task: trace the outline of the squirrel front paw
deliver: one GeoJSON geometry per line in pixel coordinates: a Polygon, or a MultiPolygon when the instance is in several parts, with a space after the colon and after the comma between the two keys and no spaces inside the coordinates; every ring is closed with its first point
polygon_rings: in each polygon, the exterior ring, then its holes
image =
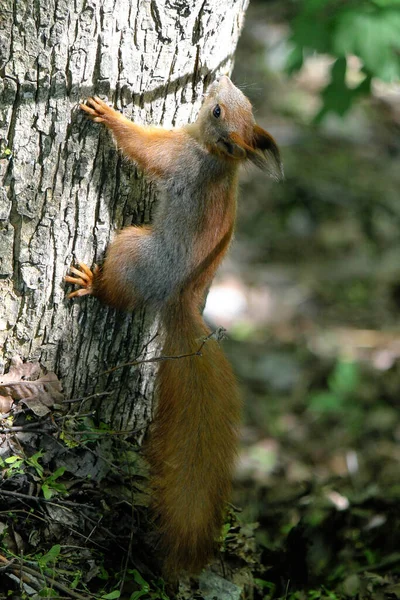
{"type": "Polygon", "coordinates": [[[87,104],[80,103],[80,108],[94,121],[100,123],[107,123],[112,117],[116,112],[115,110],[110,107],[102,100],[98,96],[88,98],[87,104]]]}
{"type": "Polygon", "coordinates": [[[80,288],[68,294],[68,298],[78,297],[93,294],[93,281],[95,277],[98,274],[99,270],[98,264],[94,266],[93,271],[83,262],[78,262],[79,269],[72,266],[70,267],[69,271],[77,277],[66,275],[64,279],[66,282],[81,286],[80,288]]]}

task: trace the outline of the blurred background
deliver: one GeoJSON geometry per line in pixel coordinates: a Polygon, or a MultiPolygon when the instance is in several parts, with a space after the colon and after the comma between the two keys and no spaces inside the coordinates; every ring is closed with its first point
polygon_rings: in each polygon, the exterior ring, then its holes
{"type": "Polygon", "coordinates": [[[254,168],[243,171],[235,242],[211,290],[205,313],[210,322],[227,328],[230,337],[223,343],[243,388],[245,420],[234,502],[241,509],[243,522],[255,524],[242,531],[243,557],[250,555],[253,534],[262,546],[257,598],[400,598],[400,361],[400,135],[400,0],[290,0],[270,1],[252,0],[237,53],[233,80],[253,102],[257,122],[274,136],[281,150],[286,180],[278,185],[254,168]]]}

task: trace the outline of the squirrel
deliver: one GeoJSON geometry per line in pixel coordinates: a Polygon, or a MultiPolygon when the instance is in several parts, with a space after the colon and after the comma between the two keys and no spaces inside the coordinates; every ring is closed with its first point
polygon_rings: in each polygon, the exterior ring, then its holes
{"type": "Polygon", "coordinates": [[[79,106],[95,123],[103,123],[111,132],[118,148],[156,182],[159,193],[159,201],[152,225],[125,227],[108,247],[103,265],[92,270],[80,261],[64,279],[81,287],[69,294],[69,298],[91,295],[116,308],[131,311],[144,304],[159,312],[165,336],[162,354],[167,357],[191,354],[182,359],[161,361],[156,380],[158,402],[147,448],[147,458],[150,464],[155,513],[158,517],[164,554],[164,572],[175,576],[182,572],[197,574],[212,557],[215,543],[223,523],[225,505],[229,498],[241,417],[241,401],[233,372],[216,339],[204,323],[201,313],[206,294],[219,264],[227,251],[234,229],[239,164],[251,161],[278,181],[284,175],[278,147],[272,136],[255,123],[251,103],[227,76],[222,76],[211,85],[195,122],[172,130],[136,124],[95,96],[79,106]],[[199,345],[207,338],[199,353],[199,345]]]}

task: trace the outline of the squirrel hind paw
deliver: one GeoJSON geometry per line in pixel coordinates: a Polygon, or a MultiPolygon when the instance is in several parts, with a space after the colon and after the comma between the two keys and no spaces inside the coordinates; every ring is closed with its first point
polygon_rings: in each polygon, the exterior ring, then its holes
{"type": "Polygon", "coordinates": [[[69,270],[74,276],[69,275],[65,275],[64,280],[68,283],[80,286],[80,288],[70,293],[66,296],[70,299],[76,297],[93,294],[93,282],[95,275],[99,272],[99,268],[96,264],[92,271],[84,262],[78,262],[78,268],[71,266],[69,270]]]}

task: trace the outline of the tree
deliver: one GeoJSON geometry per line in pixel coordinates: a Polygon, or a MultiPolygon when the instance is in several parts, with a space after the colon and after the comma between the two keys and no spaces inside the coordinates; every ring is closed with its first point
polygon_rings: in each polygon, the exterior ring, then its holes
{"type": "Polygon", "coordinates": [[[38,360],[61,378],[67,397],[91,394],[96,389],[114,392],[103,402],[94,404],[101,418],[121,428],[144,428],[150,417],[154,365],[149,364],[141,370],[127,368],[99,377],[100,372],[133,359],[154,333],[157,325],[142,311],[124,316],[91,300],[74,303],[66,300],[63,278],[69,265],[79,258],[89,264],[100,261],[114,230],[129,224],[149,221],[155,197],[152,187],[133,166],[122,163],[107,132],[86,121],[77,104],[89,95],[98,94],[139,122],[149,122],[166,126],[181,124],[194,119],[204,92],[217,73],[230,71],[247,1],[227,0],[212,4],[201,0],[147,1],[118,0],[114,3],[95,0],[78,2],[74,11],[68,1],[40,0],[34,3],[23,0],[16,3],[7,0],[1,16],[0,95],[2,155],[0,171],[3,185],[0,201],[1,252],[0,261],[1,289],[0,316],[1,364],[3,370],[12,356],[17,354],[25,360],[38,360]]]}

